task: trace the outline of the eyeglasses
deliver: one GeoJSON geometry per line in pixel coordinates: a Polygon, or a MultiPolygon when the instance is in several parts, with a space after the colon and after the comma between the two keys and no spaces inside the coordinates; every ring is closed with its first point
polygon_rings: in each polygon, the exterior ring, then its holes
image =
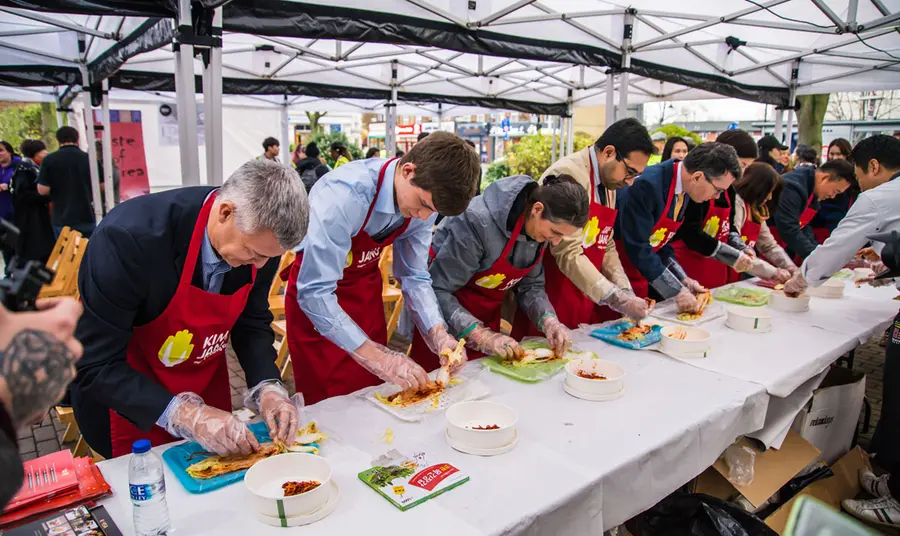
{"type": "Polygon", "coordinates": [[[632,179],[640,175],[640,171],[637,170],[630,166],[618,152],[615,156],[616,160],[623,163],[625,167],[626,173],[626,179],[632,179]]]}
{"type": "Polygon", "coordinates": [[[715,185],[711,179],[709,179],[704,173],[704,178],[713,186],[716,192],[716,197],[717,197],[726,192],[728,188],[721,188],[715,185]]]}

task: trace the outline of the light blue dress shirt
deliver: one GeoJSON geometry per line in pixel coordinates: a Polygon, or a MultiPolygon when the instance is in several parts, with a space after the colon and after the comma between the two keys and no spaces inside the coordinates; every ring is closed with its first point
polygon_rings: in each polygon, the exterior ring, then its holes
{"type": "MultiPolygon", "coordinates": [[[[299,305],[320,333],[347,352],[355,351],[369,338],[339,305],[335,292],[338,282],[342,277],[352,239],[360,230],[375,196],[379,172],[386,159],[375,158],[347,163],[323,176],[310,191],[310,219],[307,237],[298,249],[304,256],[297,282],[299,305]]],[[[393,274],[400,282],[407,303],[420,328],[427,330],[443,322],[438,302],[432,288],[427,262],[435,215],[426,220],[413,219],[405,231],[393,243],[393,274]]],[[[388,166],[370,218],[364,229],[370,236],[379,238],[387,231],[397,228],[404,219],[395,204],[393,178],[398,160],[388,166]]]]}
{"type": "Polygon", "coordinates": [[[212,246],[208,236],[208,231],[205,229],[201,246],[201,253],[202,273],[204,289],[208,292],[217,294],[220,293],[225,274],[231,270],[231,266],[218,255],[212,246]]]}

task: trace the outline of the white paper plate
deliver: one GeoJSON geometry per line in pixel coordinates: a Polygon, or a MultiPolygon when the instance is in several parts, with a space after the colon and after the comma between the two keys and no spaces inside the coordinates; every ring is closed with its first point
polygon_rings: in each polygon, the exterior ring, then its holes
{"type": "Polygon", "coordinates": [[[564,382],[563,385],[564,390],[570,395],[583,400],[601,402],[615,400],[622,397],[625,392],[624,386],[619,392],[607,395],[590,394],[574,389],[564,382]]]}
{"type": "Polygon", "coordinates": [[[330,483],[331,487],[331,493],[329,498],[325,505],[320,509],[310,514],[303,516],[290,517],[282,519],[265,515],[255,511],[255,517],[259,522],[276,527],[290,527],[308,525],[317,522],[331,514],[336,508],[340,499],[340,490],[336,483],[332,480],[330,483]]]}
{"type": "Polygon", "coordinates": [[[512,450],[517,445],[519,438],[517,430],[513,441],[509,444],[503,447],[495,449],[481,449],[469,446],[469,445],[453,440],[449,435],[445,428],[445,437],[447,441],[453,449],[467,454],[481,456],[494,456],[506,453],[512,450]]]}

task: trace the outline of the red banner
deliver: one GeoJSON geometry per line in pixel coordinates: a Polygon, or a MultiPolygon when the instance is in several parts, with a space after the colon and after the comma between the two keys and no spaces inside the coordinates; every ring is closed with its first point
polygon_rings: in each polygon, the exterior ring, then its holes
{"type": "Polygon", "coordinates": [[[443,464],[435,465],[424,469],[409,479],[410,484],[426,490],[430,492],[434,490],[440,483],[450,476],[458,472],[458,469],[451,465],[445,463],[443,464]]]}
{"type": "MultiPolygon", "coordinates": [[[[110,110],[112,154],[114,164],[120,175],[120,202],[150,192],[146,160],[140,111],[116,110],[110,110]]],[[[101,126],[99,120],[99,112],[95,110],[95,127],[101,126]]],[[[102,134],[102,130],[96,130],[98,141],[102,134]]]]}

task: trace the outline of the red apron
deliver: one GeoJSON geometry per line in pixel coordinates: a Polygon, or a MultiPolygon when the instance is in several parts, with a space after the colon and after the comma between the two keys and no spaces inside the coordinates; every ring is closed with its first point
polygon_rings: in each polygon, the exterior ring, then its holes
{"type": "MultiPolygon", "coordinates": [[[[597,305],[576,286],[559,268],[554,255],[546,255],[543,260],[545,275],[545,289],[559,320],[573,330],[583,323],[597,323],[604,313],[614,319],[619,315],[607,307],[597,305]]],[[[599,163],[595,162],[596,154],[592,149],[590,153],[590,196],[589,219],[582,232],[582,243],[583,253],[597,269],[601,269],[607,246],[612,236],[617,212],[614,208],[609,208],[596,201],[599,163]]],[[[518,341],[527,336],[544,336],[522,310],[516,310],[511,336],[518,341]]]]}
{"type": "MultiPolygon", "coordinates": [[[[762,224],[753,222],[750,215],[748,207],[747,212],[747,217],[740,231],[741,240],[751,248],[755,250],[756,243],[760,234],[762,224]]],[[[734,283],[742,280],[742,274],[741,274],[732,268],[729,268],[728,275],[728,283],[734,283]]]]}
{"type": "MultiPolygon", "coordinates": [[[[285,293],[286,329],[297,393],[302,392],[307,404],[312,404],[327,398],[348,394],[365,387],[382,383],[380,379],[366,370],[342,349],[320,334],[299,306],[297,298],[297,280],[303,260],[303,252],[298,252],[294,263],[280,275],[288,283],[285,293]]],[[[387,333],[382,294],[383,287],[381,273],[378,266],[382,249],[392,244],[409,226],[409,218],[382,242],[377,242],[364,231],[372,213],[388,167],[393,159],[383,165],[379,174],[376,192],[362,226],[352,240],[342,278],[337,284],[336,295],[340,306],[371,340],[382,345],[387,345],[387,333]]]]}
{"type": "MultiPolygon", "coordinates": [[[[715,288],[725,285],[729,278],[729,272],[733,271],[730,267],[724,264],[690,249],[681,241],[677,241],[672,246],[675,252],[676,259],[690,277],[695,279],[706,288],[715,288]]],[[[703,222],[703,231],[723,243],[727,243],[730,230],[730,222],[732,203],[726,191],[725,198],[728,203],[728,207],[717,207],[714,200],[710,202],[706,216],[703,222]]]]}
{"type": "MultiPolygon", "coordinates": [[[[673,174],[666,204],[663,213],[654,226],[648,240],[653,252],[657,252],[663,247],[670,242],[683,222],[672,220],[667,216],[673,199],[680,170],[681,162],[676,162],[673,167],[673,174]]],[[[632,285],[635,295],[644,298],[649,297],[649,283],[629,259],[621,240],[616,240],[616,244],[623,267],[632,285]]]]}
{"type": "MultiPolygon", "coordinates": [[[[799,225],[801,229],[807,226],[812,220],[818,211],[811,208],[811,206],[815,197],[815,192],[809,198],[807,206],[801,214],[799,220],[799,225]]],[[[771,231],[776,241],[782,248],[786,247],[786,243],[781,238],[777,228],[771,228],[771,231]]]]}
{"type": "MultiPolygon", "coordinates": [[[[508,260],[524,225],[525,212],[518,219],[511,236],[498,259],[486,270],[474,274],[465,286],[457,290],[454,295],[462,306],[494,332],[500,333],[501,309],[504,295],[534,268],[544,255],[546,248],[543,244],[533,264],[524,268],[518,269],[508,260]]],[[[438,356],[431,352],[421,334],[416,329],[413,340],[410,356],[428,372],[441,366],[438,356]]],[[[467,354],[469,359],[475,359],[485,356],[480,352],[470,350],[467,354]]]]}
{"type": "MultiPolygon", "coordinates": [[[[210,293],[191,285],[208,218],[216,194],[214,191],[204,204],[194,229],[177,290],[163,313],[146,325],[135,327],[126,352],[128,366],[152,379],[174,394],[190,391],[199,394],[208,405],[230,412],[232,408],[231,394],[226,359],[226,349],[232,327],[243,311],[258,270],[253,266],[251,281],[231,295],[210,293]]],[[[147,434],[110,409],[110,432],[113,457],[129,453],[135,440],[148,438],[154,446],[178,440],[156,425],[147,434]]]]}

